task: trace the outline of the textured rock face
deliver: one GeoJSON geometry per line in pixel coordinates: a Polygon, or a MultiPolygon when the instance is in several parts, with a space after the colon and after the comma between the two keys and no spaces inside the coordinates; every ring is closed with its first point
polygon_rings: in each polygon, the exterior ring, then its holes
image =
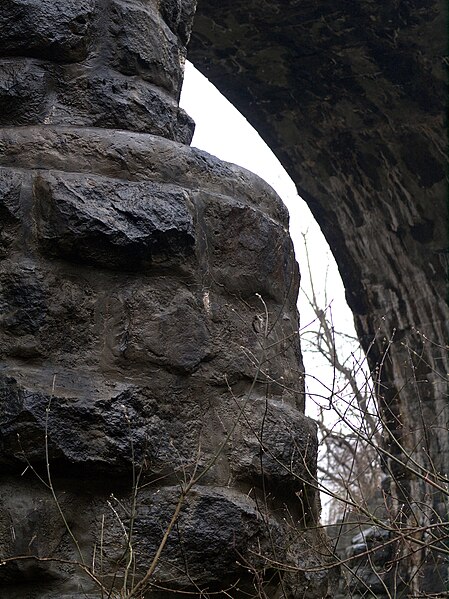
{"type": "Polygon", "coordinates": [[[45,0],[6,0],[2,5],[0,16],[2,35],[0,46],[1,65],[0,110],[1,125],[28,125],[37,124],[72,125],[117,128],[159,135],[189,144],[193,130],[193,123],[177,105],[182,81],[182,65],[185,54],[184,44],[189,33],[193,9],[190,2],[184,2],[182,17],[174,15],[180,9],[180,3],[165,2],[161,13],[157,3],[140,1],[127,2],[109,1],[101,3],[94,0],[66,0],[56,3],[45,0]],[[182,18],[182,32],[176,23],[182,18]]]}
{"type": "MultiPolygon", "coordinates": [[[[447,522],[447,497],[397,464],[409,453],[425,471],[444,476],[449,472],[447,375],[447,188],[446,171],[447,141],[445,122],[447,95],[447,4],[439,0],[377,3],[368,1],[320,3],[302,2],[230,2],[226,0],[200,0],[188,57],[246,116],[281,160],[317,219],[337,260],[360,338],[379,377],[379,396],[386,426],[387,448],[394,458],[387,460],[399,484],[391,489],[395,505],[411,523],[433,524],[440,518],[447,522]]],[[[447,571],[424,579],[409,575],[410,594],[445,592],[447,571]]],[[[425,557],[416,551],[412,571],[425,557]]]]}
{"type": "Polygon", "coordinates": [[[287,212],[276,194],[255,175],[179,143],[191,141],[192,121],[177,107],[183,60],[193,9],[191,2],[124,2],[7,0],[1,4],[0,145],[0,461],[0,585],[2,599],[77,599],[83,597],[169,597],[229,591],[225,596],[328,597],[329,575],[320,568],[327,550],[315,528],[317,505],[313,484],[317,449],[315,427],[303,414],[304,393],[296,307],[298,273],[287,231],[287,212]],[[154,561],[156,567],[147,587],[135,588],[154,561]]]}

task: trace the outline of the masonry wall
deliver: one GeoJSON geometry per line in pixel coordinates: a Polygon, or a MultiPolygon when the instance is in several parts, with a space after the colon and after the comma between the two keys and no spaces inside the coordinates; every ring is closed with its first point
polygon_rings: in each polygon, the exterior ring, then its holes
{"type": "Polygon", "coordinates": [[[79,599],[86,597],[153,597],[210,596],[326,597],[330,593],[326,541],[315,528],[319,510],[314,487],[317,447],[315,425],[304,416],[304,388],[296,306],[299,276],[287,230],[287,210],[272,190],[253,174],[189,147],[194,124],[178,106],[183,66],[194,8],[192,3],[104,0],[5,0],[0,5],[0,358],[0,556],[1,599],[79,599]]]}

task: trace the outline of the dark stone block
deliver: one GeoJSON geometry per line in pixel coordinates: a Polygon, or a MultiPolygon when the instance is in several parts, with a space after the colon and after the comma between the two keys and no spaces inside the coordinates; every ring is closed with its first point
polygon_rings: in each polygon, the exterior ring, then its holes
{"type": "MultiPolygon", "coordinates": [[[[264,477],[267,489],[285,497],[295,493],[303,494],[304,488],[311,482],[316,471],[317,442],[316,435],[316,425],[297,410],[286,403],[278,401],[253,398],[245,409],[245,416],[239,425],[233,438],[232,463],[232,470],[237,479],[261,486],[261,481],[264,477]]],[[[315,493],[310,489],[310,497],[301,497],[303,512],[312,511],[306,515],[317,517],[315,502],[315,493]]]]}
{"type": "Polygon", "coordinates": [[[183,263],[192,253],[195,241],[192,217],[186,205],[186,196],[183,191],[175,188],[169,191],[150,183],[123,183],[96,176],[64,175],[42,175],[35,180],[36,213],[39,242],[45,252],[109,268],[124,267],[131,270],[152,264],[165,266],[183,263]]]}
{"type": "Polygon", "coordinates": [[[19,223],[21,213],[20,202],[20,195],[23,176],[21,174],[8,170],[0,169],[0,216],[3,227],[8,224],[13,223],[19,223]]]}
{"type": "MultiPolygon", "coordinates": [[[[55,391],[52,392],[52,374],[47,372],[47,386],[44,376],[24,384],[12,377],[0,377],[0,462],[8,469],[23,463],[39,464],[45,462],[45,435],[48,435],[49,461],[54,472],[69,471],[89,477],[101,472],[129,475],[134,468],[143,468],[146,477],[172,476],[182,467],[191,468],[195,445],[199,442],[201,427],[200,408],[190,402],[178,407],[176,394],[170,395],[169,390],[163,401],[151,389],[120,385],[105,394],[104,383],[80,376],[72,379],[62,376],[55,379],[55,391]]],[[[201,462],[208,459],[203,454],[201,462]]]]}
{"type": "Polygon", "coordinates": [[[110,39],[111,65],[126,75],[136,75],[165,90],[178,99],[182,82],[183,48],[179,45],[178,40],[161,18],[158,12],[150,5],[139,0],[127,3],[112,0],[110,12],[110,39]]]}
{"type": "Polygon", "coordinates": [[[143,369],[149,363],[161,366],[170,372],[185,375],[196,371],[203,361],[211,358],[212,339],[204,320],[204,307],[187,288],[168,286],[160,282],[140,286],[142,287],[133,291],[125,301],[123,309],[128,316],[127,336],[117,357],[123,363],[141,364],[143,369]]]}
{"type": "Polygon", "coordinates": [[[46,88],[50,80],[46,71],[38,62],[21,59],[3,59],[0,65],[0,125],[25,125],[38,123],[44,120],[47,101],[46,88]]]}
{"type": "Polygon", "coordinates": [[[11,272],[2,272],[0,276],[0,331],[5,331],[12,335],[17,336],[31,334],[36,335],[45,322],[50,300],[46,286],[40,277],[36,276],[31,269],[24,269],[16,268],[11,272]]]}
{"type": "Polygon", "coordinates": [[[88,53],[91,39],[93,18],[96,0],[60,0],[56,2],[52,0],[2,0],[0,7],[0,29],[2,33],[0,40],[0,56],[22,55],[48,59],[57,62],[73,62],[85,59],[88,53]]]}
{"type": "Polygon", "coordinates": [[[67,124],[118,129],[148,133],[187,144],[192,140],[194,126],[193,121],[180,110],[176,101],[153,85],[134,77],[129,77],[111,70],[86,70],[81,76],[78,69],[68,68],[64,72],[58,82],[57,98],[53,107],[50,119],[52,124],[67,124]]]}
{"type": "MultiPolygon", "coordinates": [[[[198,485],[187,498],[182,510],[176,533],[169,539],[166,552],[166,568],[162,576],[176,588],[181,588],[189,582],[184,573],[187,555],[189,575],[194,577],[200,587],[207,587],[209,591],[222,589],[232,585],[239,579],[239,588],[249,590],[253,585],[252,568],[262,568],[264,563],[263,556],[274,556],[285,561],[286,547],[281,544],[285,532],[275,518],[265,514],[265,520],[257,503],[245,495],[228,488],[216,489],[198,485]],[[182,539],[181,549],[178,538],[182,539]]],[[[147,498],[137,516],[135,531],[137,542],[141,548],[140,562],[145,556],[154,554],[165,528],[168,524],[179,497],[179,488],[175,486],[147,493],[147,498]]]]}
{"type": "Polygon", "coordinates": [[[191,0],[160,0],[159,5],[159,9],[163,18],[172,31],[178,35],[182,44],[187,45],[190,38],[191,31],[195,8],[191,0]]]}
{"type": "Polygon", "coordinates": [[[247,297],[259,293],[264,299],[273,298],[282,301],[288,298],[290,301],[296,293],[298,278],[298,269],[292,251],[292,243],[283,227],[255,208],[236,201],[225,201],[212,196],[204,199],[204,213],[211,266],[217,281],[224,283],[231,292],[238,293],[247,297]],[[233,276],[229,277],[229,269],[236,271],[233,276]],[[228,234],[232,229],[233,235],[228,234]]]}

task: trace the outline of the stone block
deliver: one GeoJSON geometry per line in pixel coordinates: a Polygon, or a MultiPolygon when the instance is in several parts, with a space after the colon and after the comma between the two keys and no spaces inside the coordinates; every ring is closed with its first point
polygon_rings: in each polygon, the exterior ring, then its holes
{"type": "Polygon", "coordinates": [[[21,174],[5,169],[0,169],[0,214],[2,218],[2,225],[6,222],[10,221],[17,222],[20,218],[20,194],[22,179],[21,174]]]}
{"type": "Polygon", "coordinates": [[[153,134],[182,143],[189,144],[193,136],[194,122],[179,109],[178,104],[173,98],[153,85],[136,77],[129,77],[115,71],[106,69],[86,70],[81,76],[79,70],[68,67],[63,73],[57,84],[57,95],[47,121],[57,125],[67,124],[134,131],[153,134]]]}
{"type": "MultiPolygon", "coordinates": [[[[231,198],[226,199],[218,197],[209,196],[204,199],[204,216],[210,265],[216,281],[225,285],[230,292],[237,293],[245,297],[253,296],[258,292],[264,299],[273,298],[281,302],[296,295],[298,282],[298,269],[294,257],[292,244],[287,232],[283,226],[255,207],[231,198]],[[230,269],[234,274],[230,277],[230,269]]],[[[253,201],[257,205],[257,195],[253,201]]]]}
{"type": "MultiPolygon", "coordinates": [[[[37,334],[45,321],[50,299],[47,294],[47,289],[42,277],[36,276],[31,269],[12,266],[8,270],[6,264],[3,264],[0,280],[1,284],[0,295],[0,331],[5,331],[16,337],[37,334]]],[[[1,347],[4,351],[5,346],[1,347]]]]}
{"type": "Polygon", "coordinates": [[[159,0],[159,9],[163,18],[173,33],[177,34],[182,44],[187,45],[190,38],[191,30],[195,11],[195,7],[190,0],[159,0]]]}
{"type": "Polygon", "coordinates": [[[182,82],[182,74],[185,50],[180,46],[177,38],[161,18],[158,11],[148,3],[137,0],[133,0],[125,3],[118,0],[112,0],[110,10],[109,46],[111,54],[111,65],[125,75],[137,76],[163,89],[178,99],[182,82]]]}
{"type": "MultiPolygon", "coordinates": [[[[176,533],[169,540],[166,552],[166,568],[157,570],[160,577],[173,588],[181,588],[188,584],[188,578],[182,573],[185,568],[185,555],[188,555],[188,572],[197,582],[199,587],[207,587],[209,591],[231,588],[238,579],[240,588],[249,591],[253,582],[251,568],[264,568],[264,557],[272,557],[277,552],[279,560],[285,556],[285,547],[281,546],[285,531],[277,520],[262,512],[256,502],[244,494],[229,488],[214,488],[197,485],[187,498],[181,513],[176,533]],[[181,547],[178,538],[183,538],[181,547]]],[[[136,520],[136,541],[141,547],[140,559],[141,565],[145,557],[154,554],[179,498],[179,486],[172,486],[146,493],[136,520]]]]}
{"type": "MultiPolygon", "coordinates": [[[[85,374],[67,371],[56,378],[53,390],[53,375],[43,367],[40,374],[33,376],[0,377],[0,402],[3,407],[0,417],[0,461],[7,470],[18,464],[38,464],[45,461],[45,435],[48,435],[48,456],[53,470],[91,477],[96,474],[108,472],[114,476],[131,475],[133,468],[144,468],[145,476],[156,478],[162,475],[172,477],[184,469],[192,469],[196,459],[201,427],[200,407],[190,400],[179,405],[178,398],[180,392],[188,395],[181,385],[177,391],[168,385],[163,400],[155,389],[117,383],[112,385],[100,377],[90,378],[85,374]]],[[[207,449],[201,461],[209,459],[207,449]]]]}
{"type": "Polygon", "coordinates": [[[38,360],[37,368],[47,375],[47,384],[51,376],[39,361],[48,358],[63,360],[65,355],[68,363],[72,362],[74,353],[78,355],[78,364],[81,369],[80,359],[91,356],[94,342],[98,336],[94,323],[95,303],[97,299],[87,277],[80,276],[76,277],[66,271],[64,275],[56,268],[45,269],[22,259],[23,260],[4,260],[0,277],[0,354],[3,359],[24,360],[29,363],[38,360]]]}
{"type": "Polygon", "coordinates": [[[96,0],[60,0],[56,2],[52,0],[2,0],[0,8],[0,29],[2,33],[0,40],[0,56],[22,55],[51,60],[57,62],[72,62],[84,60],[88,54],[92,33],[92,29],[96,0]]]}
{"type": "MultiPolygon", "coordinates": [[[[232,438],[231,469],[237,479],[261,486],[263,478],[267,487],[271,491],[276,490],[277,495],[287,496],[293,492],[301,493],[308,484],[312,483],[316,470],[317,443],[316,434],[316,425],[295,408],[284,402],[254,397],[248,403],[232,438]]],[[[309,500],[303,498],[305,503],[310,503],[316,494],[311,490],[309,500]]],[[[239,402],[239,408],[244,403],[246,398],[241,398],[239,402]]],[[[310,505],[303,505],[304,509],[310,509],[310,505]]]]}
{"type": "Polygon", "coordinates": [[[39,123],[45,118],[45,112],[47,103],[46,88],[50,80],[46,70],[36,61],[18,58],[16,59],[3,59],[0,65],[0,125],[15,125],[20,126],[39,123]]]}
{"type": "Polygon", "coordinates": [[[0,220],[1,224],[0,229],[0,260],[6,257],[11,246],[17,241],[19,232],[21,212],[20,201],[20,196],[22,179],[21,175],[4,169],[0,169],[0,220]]]}
{"type": "Polygon", "coordinates": [[[212,341],[204,317],[204,307],[190,290],[182,285],[170,284],[162,280],[152,279],[151,281],[132,290],[124,301],[122,311],[126,319],[123,327],[126,332],[126,339],[123,338],[121,352],[115,352],[121,364],[129,362],[142,365],[144,369],[149,363],[163,367],[170,372],[186,375],[197,370],[202,361],[210,359],[212,341]]]}
{"type": "Polygon", "coordinates": [[[124,267],[132,270],[141,265],[155,264],[162,266],[181,264],[192,254],[195,241],[192,217],[187,207],[184,191],[174,188],[169,190],[150,183],[124,183],[96,176],[64,175],[45,174],[36,178],[34,187],[38,236],[41,247],[47,253],[108,268],[124,267]]]}

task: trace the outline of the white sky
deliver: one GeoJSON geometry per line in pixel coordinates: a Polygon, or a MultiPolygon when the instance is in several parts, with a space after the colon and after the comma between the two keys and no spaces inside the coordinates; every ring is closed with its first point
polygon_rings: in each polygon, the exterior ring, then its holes
{"type": "MultiPolygon", "coordinates": [[[[342,282],[336,265],[326,241],[306,204],[298,195],[294,184],[270,149],[246,120],[191,63],[187,62],[180,104],[196,122],[196,129],[192,144],[224,160],[243,166],[265,179],[277,192],[283,200],[290,213],[290,232],[295,248],[295,253],[302,275],[301,285],[307,292],[309,288],[302,233],[307,233],[309,254],[315,287],[324,299],[325,286],[327,291],[327,300],[332,302],[332,316],[336,329],[355,335],[352,315],[346,303],[342,282]]],[[[317,362],[313,356],[304,351],[305,370],[324,380],[332,381],[332,370],[322,363],[317,362]]],[[[312,320],[313,316],[301,291],[298,304],[302,327],[312,320]]],[[[309,379],[308,384],[309,390],[319,394],[321,391],[309,379]]],[[[313,402],[309,401],[305,411],[314,417],[313,402]]]]}

